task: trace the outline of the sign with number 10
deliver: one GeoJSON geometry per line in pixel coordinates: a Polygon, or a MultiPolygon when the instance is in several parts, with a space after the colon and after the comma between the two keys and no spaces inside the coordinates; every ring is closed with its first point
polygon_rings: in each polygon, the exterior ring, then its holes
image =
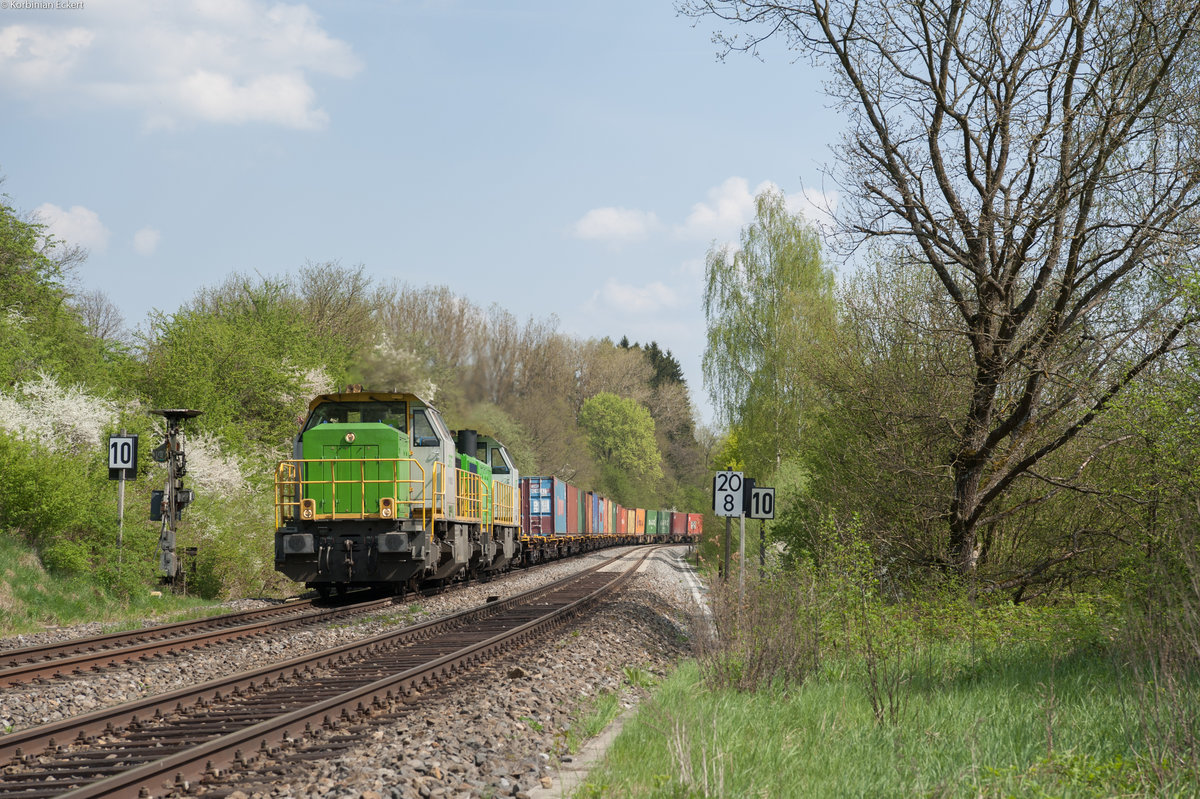
{"type": "Polygon", "coordinates": [[[136,479],[138,437],[134,435],[114,435],[109,438],[108,452],[109,474],[110,479],[118,479],[122,477],[126,479],[136,479]]]}

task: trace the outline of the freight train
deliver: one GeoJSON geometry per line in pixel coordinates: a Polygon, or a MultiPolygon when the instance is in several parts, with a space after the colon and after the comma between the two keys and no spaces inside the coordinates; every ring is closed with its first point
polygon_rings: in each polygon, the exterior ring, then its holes
{"type": "Polygon", "coordinates": [[[617,544],[696,541],[702,529],[702,515],[661,510],[627,509],[604,497],[552,477],[521,477],[501,441],[468,429],[452,433],[436,408],[413,393],[348,392],[316,396],[294,442],[293,457],[278,464],[275,475],[275,568],[323,595],[359,587],[382,588],[398,594],[430,582],[485,577],[510,568],[617,544]]]}

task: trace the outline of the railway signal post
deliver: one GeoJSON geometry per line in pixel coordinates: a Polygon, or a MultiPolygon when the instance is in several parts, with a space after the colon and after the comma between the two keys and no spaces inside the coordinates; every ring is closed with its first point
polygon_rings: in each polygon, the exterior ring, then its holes
{"type": "Polygon", "coordinates": [[[747,497],[746,515],[753,519],[760,519],[760,578],[765,575],[765,521],[775,517],[775,487],[752,487],[747,497]]]}
{"type": "Polygon", "coordinates": [[[201,415],[202,411],[185,409],[156,409],[149,412],[164,417],[166,429],[163,443],[153,450],[154,461],[167,464],[167,477],[163,492],[155,492],[151,506],[151,520],[162,520],[159,543],[160,572],[164,581],[175,586],[182,585],[183,569],[176,551],[176,526],[183,509],[195,498],[192,490],[184,488],[183,478],[186,474],[186,459],[182,426],[183,420],[201,415]]]}

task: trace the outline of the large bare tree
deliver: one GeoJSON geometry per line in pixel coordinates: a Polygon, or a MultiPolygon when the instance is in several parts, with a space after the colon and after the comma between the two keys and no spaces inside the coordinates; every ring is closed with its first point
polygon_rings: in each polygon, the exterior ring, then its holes
{"type": "Polygon", "coordinates": [[[828,90],[848,116],[837,176],[849,199],[839,210],[851,247],[869,239],[886,243],[929,266],[956,311],[956,334],[968,343],[972,361],[968,402],[953,419],[957,444],[945,460],[953,488],[946,504],[948,561],[969,574],[979,565],[979,531],[1061,489],[1089,459],[1085,452],[1064,476],[1041,471],[1141,372],[1176,346],[1181,333],[1196,322],[1191,283],[1200,241],[1197,213],[1200,194],[1200,5],[1193,0],[1011,0],[798,0],[683,0],[683,13],[725,20],[732,28],[716,37],[725,51],[757,51],[767,39],[780,38],[831,68],[828,90]],[[1043,484],[1046,490],[1006,503],[1016,480],[1043,484]]]}

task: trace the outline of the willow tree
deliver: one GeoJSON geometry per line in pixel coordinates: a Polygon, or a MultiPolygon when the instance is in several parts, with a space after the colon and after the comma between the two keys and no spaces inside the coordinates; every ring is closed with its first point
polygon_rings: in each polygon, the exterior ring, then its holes
{"type": "Polygon", "coordinates": [[[784,453],[797,444],[805,400],[805,380],[800,358],[833,313],[833,274],[822,263],[818,233],[802,214],[789,212],[782,192],[771,189],[756,196],[756,219],[741,232],[739,246],[713,246],[707,254],[704,308],[707,320],[707,346],[703,359],[703,375],[714,406],[724,422],[739,429],[738,439],[747,468],[761,478],[778,469],[784,453]]]}
{"type": "MultiPolygon", "coordinates": [[[[755,50],[767,39],[780,38],[831,68],[828,89],[845,114],[849,125],[839,150],[842,228],[850,245],[873,239],[927,265],[957,312],[951,334],[967,344],[973,361],[965,405],[954,420],[958,440],[947,457],[947,560],[965,573],[974,572],[980,558],[979,531],[1064,489],[1096,453],[1082,452],[1065,466],[1064,450],[1142,371],[1176,347],[1180,335],[1198,320],[1185,288],[1200,246],[1197,202],[1200,198],[1200,25],[1200,5],[1191,0],[1031,0],[930,0],[898,3],[887,0],[684,0],[686,14],[719,17],[735,29],[717,37],[728,50],[755,50]],[[1015,483],[1036,489],[1011,500],[1015,483]]],[[[1061,550],[1029,568],[1029,575],[1080,552],[1081,530],[1066,530],[1061,550]]]]}

